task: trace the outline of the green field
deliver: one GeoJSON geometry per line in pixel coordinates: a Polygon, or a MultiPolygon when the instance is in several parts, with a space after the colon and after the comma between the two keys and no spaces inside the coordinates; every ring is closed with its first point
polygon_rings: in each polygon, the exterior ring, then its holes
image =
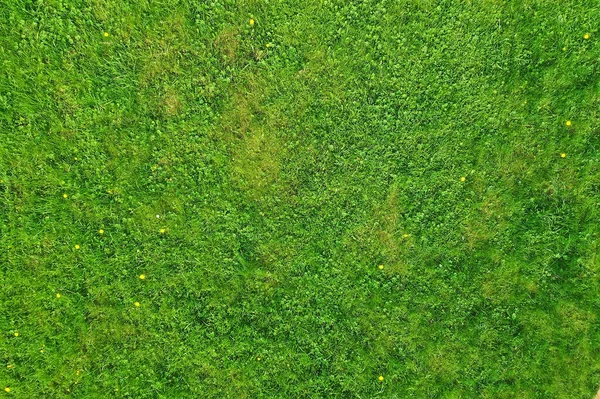
{"type": "Polygon", "coordinates": [[[0,398],[257,398],[592,399],[600,383],[600,1],[398,0],[212,0],[3,0],[0,11],[0,398]]]}

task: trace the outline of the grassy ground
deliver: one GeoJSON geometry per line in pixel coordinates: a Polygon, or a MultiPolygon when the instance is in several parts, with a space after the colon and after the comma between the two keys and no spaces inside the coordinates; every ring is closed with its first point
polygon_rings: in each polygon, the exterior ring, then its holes
{"type": "Polygon", "coordinates": [[[597,1],[501,0],[301,1],[186,1],[10,0],[0,4],[0,372],[1,396],[20,398],[562,398],[591,398],[600,384],[600,7],[597,1]]]}

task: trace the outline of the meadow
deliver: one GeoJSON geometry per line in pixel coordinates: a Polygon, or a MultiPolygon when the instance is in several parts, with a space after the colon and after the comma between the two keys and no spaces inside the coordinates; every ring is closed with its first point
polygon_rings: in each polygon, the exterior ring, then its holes
{"type": "Polygon", "coordinates": [[[5,0],[0,5],[0,398],[384,398],[591,399],[600,386],[600,2],[588,0],[305,0],[5,0]]]}

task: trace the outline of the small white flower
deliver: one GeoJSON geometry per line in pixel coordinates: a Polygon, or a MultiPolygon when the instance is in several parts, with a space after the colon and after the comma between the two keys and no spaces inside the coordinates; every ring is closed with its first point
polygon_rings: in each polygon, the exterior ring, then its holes
{"type": "Polygon", "coordinates": [[[160,214],[159,216],[157,213],[156,218],[160,218],[160,214]]]}

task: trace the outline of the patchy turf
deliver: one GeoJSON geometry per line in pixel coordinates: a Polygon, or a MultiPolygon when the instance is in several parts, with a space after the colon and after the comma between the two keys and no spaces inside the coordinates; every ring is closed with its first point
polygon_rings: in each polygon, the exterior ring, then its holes
{"type": "Polygon", "coordinates": [[[600,383],[600,4],[592,1],[276,1],[12,1],[0,4],[0,357],[0,383],[5,397],[26,398],[480,398],[592,398],[600,383]]]}

